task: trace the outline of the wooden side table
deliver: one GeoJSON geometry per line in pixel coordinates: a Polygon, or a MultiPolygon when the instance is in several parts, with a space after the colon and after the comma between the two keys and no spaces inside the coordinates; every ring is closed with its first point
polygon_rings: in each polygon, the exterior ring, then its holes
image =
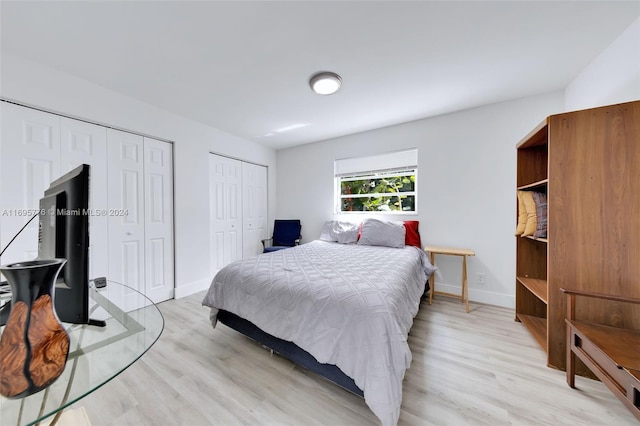
{"type": "Polygon", "coordinates": [[[475,252],[473,250],[464,248],[457,248],[434,246],[427,246],[423,249],[430,254],[430,260],[433,265],[435,265],[435,254],[461,256],[463,260],[462,263],[462,287],[460,295],[446,292],[439,292],[435,290],[435,271],[429,279],[430,288],[429,297],[429,304],[432,304],[433,296],[435,294],[456,297],[460,297],[462,303],[466,303],[466,312],[469,313],[468,284],[466,256],[475,256],[475,252]]]}

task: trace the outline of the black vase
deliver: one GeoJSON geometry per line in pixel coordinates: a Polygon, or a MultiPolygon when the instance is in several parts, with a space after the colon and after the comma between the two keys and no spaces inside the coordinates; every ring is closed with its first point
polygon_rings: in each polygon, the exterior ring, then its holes
{"type": "Polygon", "coordinates": [[[64,259],[37,260],[0,266],[0,270],[7,280],[12,290],[11,310],[0,340],[0,394],[9,398],[21,398],[37,392],[45,388],[55,381],[64,371],[69,349],[69,337],[56,315],[54,304],[54,287],[57,276],[66,262],[65,258],[64,259]]]}

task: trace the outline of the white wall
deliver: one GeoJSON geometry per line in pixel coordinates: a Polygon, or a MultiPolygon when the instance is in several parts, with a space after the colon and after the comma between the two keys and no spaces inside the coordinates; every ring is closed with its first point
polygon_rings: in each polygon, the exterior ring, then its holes
{"type": "MultiPolygon", "coordinates": [[[[469,247],[476,251],[476,257],[469,260],[470,300],[510,307],[514,306],[515,244],[513,233],[515,213],[515,144],[548,115],[640,99],[640,17],[605,50],[588,65],[563,91],[484,107],[288,149],[277,152],[277,186],[284,189],[278,194],[276,216],[280,218],[301,218],[303,223],[303,239],[307,241],[317,238],[324,220],[338,217],[333,214],[333,159],[373,154],[414,147],[419,148],[419,212],[416,216],[386,217],[393,219],[416,219],[421,221],[420,230],[423,244],[469,247]],[[475,275],[480,272],[486,274],[486,285],[477,284],[475,275]]],[[[443,283],[444,290],[457,291],[461,275],[458,259],[436,258],[439,269],[435,280],[443,283]]]]}
{"type": "MultiPolygon", "coordinates": [[[[61,72],[44,67],[3,52],[0,65],[0,97],[51,111],[174,142],[175,216],[176,297],[182,297],[197,291],[207,288],[212,278],[210,272],[208,174],[208,153],[213,152],[268,166],[269,182],[275,182],[276,155],[273,150],[157,108],[61,72]]],[[[275,185],[269,185],[269,199],[275,200],[275,185]]],[[[274,218],[275,204],[270,202],[269,218],[274,218]]]]}
{"type": "MultiPolygon", "coordinates": [[[[515,208],[516,144],[548,115],[564,111],[563,92],[559,91],[534,97],[492,105],[447,115],[417,121],[283,150],[277,152],[277,180],[278,192],[276,218],[301,218],[303,241],[317,239],[324,221],[336,217],[333,213],[333,163],[334,159],[375,154],[408,148],[417,147],[419,160],[418,215],[385,217],[400,220],[420,220],[420,229],[423,245],[428,244],[472,248],[477,256],[468,260],[470,300],[509,307],[514,307],[515,247],[515,208]],[[477,284],[475,275],[480,272],[486,274],[486,285],[477,284]]],[[[461,277],[460,258],[439,257],[435,259],[440,269],[436,278],[442,290],[459,291],[461,277]]]]}
{"type": "Polygon", "coordinates": [[[566,87],[565,94],[565,105],[568,111],[588,108],[636,100],[640,100],[640,17],[630,26],[604,51],[598,56],[566,87]]]}

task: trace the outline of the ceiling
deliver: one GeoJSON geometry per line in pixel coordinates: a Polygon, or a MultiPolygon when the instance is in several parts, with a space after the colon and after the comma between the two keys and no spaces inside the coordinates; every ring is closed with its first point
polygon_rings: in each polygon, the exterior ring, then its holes
{"type": "Polygon", "coordinates": [[[1,51],[52,67],[123,94],[249,140],[278,149],[563,88],[640,15],[640,1],[548,1],[439,1],[198,1],[14,2],[0,1],[1,51]],[[311,75],[322,70],[337,71],[343,78],[343,89],[336,94],[324,97],[311,92],[307,83],[311,75]]]}

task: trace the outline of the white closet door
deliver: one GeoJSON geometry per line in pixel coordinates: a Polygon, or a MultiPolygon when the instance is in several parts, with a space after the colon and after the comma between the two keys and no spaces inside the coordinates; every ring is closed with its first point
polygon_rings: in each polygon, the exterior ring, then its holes
{"type": "MultiPolygon", "coordinates": [[[[89,218],[90,258],[89,269],[90,277],[106,276],[146,294],[156,302],[172,298],[174,289],[172,148],[170,144],[139,136],[5,102],[0,102],[0,246],[2,249],[29,218],[29,213],[38,209],[40,199],[52,181],[82,163],[91,165],[89,209],[92,214],[89,218]]],[[[23,232],[2,257],[1,263],[28,260],[37,257],[37,235],[38,223],[35,219],[32,225],[23,232]]]]}
{"type": "Polygon", "coordinates": [[[209,157],[209,177],[210,193],[209,200],[210,222],[210,241],[211,263],[211,272],[213,274],[225,265],[225,237],[226,233],[225,196],[225,185],[226,179],[224,158],[211,154],[209,157]]]}
{"type": "Polygon", "coordinates": [[[225,185],[227,227],[228,243],[228,248],[227,253],[229,257],[227,263],[242,259],[242,245],[243,241],[242,234],[242,162],[235,160],[230,160],[226,168],[226,187],[225,185]]]}
{"type": "Polygon", "coordinates": [[[211,154],[209,158],[210,168],[210,215],[211,219],[210,242],[212,273],[216,272],[228,263],[242,258],[242,189],[241,185],[242,177],[242,162],[221,156],[211,154]]]}
{"type": "Polygon", "coordinates": [[[266,232],[267,225],[266,221],[267,203],[267,167],[244,162],[242,166],[243,175],[242,180],[243,208],[243,258],[247,258],[264,252],[261,240],[267,237],[266,232]]]}
{"type": "MultiPolygon", "coordinates": [[[[60,116],[0,101],[1,132],[0,147],[0,193],[2,197],[0,201],[0,247],[4,248],[31,216],[39,206],[39,200],[54,179],[60,177],[60,116]]],[[[34,259],[37,255],[38,219],[37,217],[12,244],[10,248],[4,253],[1,260],[1,264],[34,259]]]]}
{"type": "Polygon", "coordinates": [[[61,117],[61,173],[63,174],[82,164],[90,164],[90,172],[89,210],[91,213],[89,217],[89,278],[108,276],[108,218],[104,211],[108,212],[107,181],[107,158],[106,149],[107,129],[101,126],[77,120],[61,117]]]}
{"type": "Polygon", "coordinates": [[[144,165],[145,199],[145,294],[155,303],[174,298],[173,243],[173,216],[172,212],[173,194],[172,161],[172,146],[168,143],[144,137],[144,165]]]}
{"type": "Polygon", "coordinates": [[[108,218],[109,236],[108,240],[109,254],[109,268],[108,278],[145,293],[144,272],[145,247],[144,230],[145,213],[144,208],[144,162],[143,137],[112,129],[107,129],[108,170],[108,203],[110,211],[108,218]]]}

